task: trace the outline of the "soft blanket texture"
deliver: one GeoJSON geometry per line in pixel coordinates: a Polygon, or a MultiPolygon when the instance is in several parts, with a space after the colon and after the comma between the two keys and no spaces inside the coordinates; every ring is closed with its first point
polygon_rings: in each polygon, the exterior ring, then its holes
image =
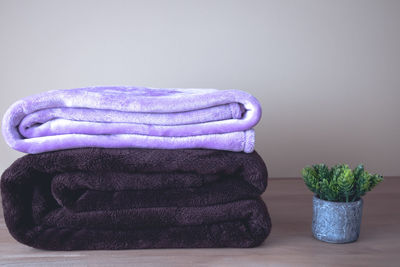
{"type": "Polygon", "coordinates": [[[253,128],[261,118],[261,109],[257,100],[247,93],[237,90],[197,89],[160,89],[136,87],[92,87],[64,90],[56,90],[28,97],[14,103],[7,111],[3,119],[2,131],[6,141],[13,149],[28,153],[37,153],[65,149],[87,147],[120,148],[132,147],[145,148],[181,149],[186,148],[204,148],[234,151],[243,151],[249,153],[254,150],[254,132],[253,128]]]}
{"type": "Polygon", "coordinates": [[[199,149],[176,150],[83,148],[27,155],[17,160],[2,174],[1,189],[5,221],[12,236],[21,243],[38,248],[54,250],[153,248],[236,247],[252,247],[260,245],[270,232],[271,224],[267,209],[259,196],[267,187],[267,169],[261,157],[255,152],[249,154],[215,150],[199,149]]]}

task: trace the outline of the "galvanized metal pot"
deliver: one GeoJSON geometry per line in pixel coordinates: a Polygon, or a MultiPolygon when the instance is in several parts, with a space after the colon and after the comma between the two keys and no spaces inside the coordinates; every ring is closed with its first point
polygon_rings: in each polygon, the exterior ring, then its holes
{"type": "Polygon", "coordinates": [[[361,199],[355,202],[336,202],[326,201],[314,196],[313,201],[313,213],[312,230],[314,237],[322,241],[333,243],[347,243],[356,241],[359,237],[362,214],[363,200],[361,199]]]}

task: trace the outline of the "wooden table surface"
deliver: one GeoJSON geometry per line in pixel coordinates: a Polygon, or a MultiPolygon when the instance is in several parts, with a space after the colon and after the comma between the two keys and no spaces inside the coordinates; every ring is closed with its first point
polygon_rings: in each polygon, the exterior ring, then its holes
{"type": "Polygon", "coordinates": [[[113,251],[86,251],[56,252],[39,250],[28,247],[18,243],[9,235],[2,214],[0,220],[0,266],[157,266],[243,266],[247,267],[256,266],[400,266],[400,177],[387,178],[364,198],[363,218],[360,238],[357,242],[348,244],[331,244],[322,242],[313,238],[311,233],[312,195],[305,186],[302,180],[294,178],[278,179],[270,179],[267,191],[263,196],[268,206],[271,216],[273,225],[271,234],[261,247],[249,249],[157,249],[113,251]]]}

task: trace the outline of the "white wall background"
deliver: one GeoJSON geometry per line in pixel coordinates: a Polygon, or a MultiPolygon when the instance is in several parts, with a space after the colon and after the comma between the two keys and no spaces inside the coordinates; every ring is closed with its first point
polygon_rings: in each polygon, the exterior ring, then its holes
{"type": "MultiPolygon", "coordinates": [[[[0,0],[0,109],[1,115],[17,99],[46,90],[101,85],[133,85],[157,87],[201,87],[226,89],[231,88],[246,90],[258,98],[263,108],[263,119],[256,128],[257,141],[256,148],[266,161],[271,177],[299,176],[299,171],[304,165],[322,162],[330,164],[344,162],[353,165],[363,161],[370,170],[389,176],[400,174],[400,1],[321,1],[265,1],[246,0],[240,1],[198,0],[169,1],[77,0],[73,1],[43,0],[28,1],[0,0]]],[[[0,170],[7,167],[23,153],[14,152],[1,139],[0,144],[0,170]]]]}

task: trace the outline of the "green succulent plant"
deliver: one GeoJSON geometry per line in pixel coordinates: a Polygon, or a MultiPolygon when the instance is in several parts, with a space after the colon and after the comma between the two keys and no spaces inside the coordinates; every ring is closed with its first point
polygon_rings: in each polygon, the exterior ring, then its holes
{"type": "Polygon", "coordinates": [[[347,164],[339,164],[330,168],[324,164],[315,164],[317,165],[307,166],[302,170],[302,176],[307,187],[319,197],[320,199],[337,202],[350,202],[359,200],[364,195],[383,180],[383,176],[378,174],[371,174],[364,170],[364,166],[361,164],[357,166],[354,170],[351,170],[347,164]]]}

